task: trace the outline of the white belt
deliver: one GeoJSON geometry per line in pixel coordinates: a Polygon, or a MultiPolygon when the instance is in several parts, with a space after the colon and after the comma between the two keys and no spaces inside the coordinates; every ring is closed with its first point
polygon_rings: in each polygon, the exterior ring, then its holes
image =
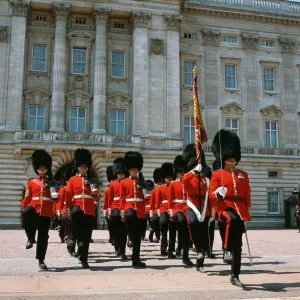
{"type": "Polygon", "coordinates": [[[114,197],[113,200],[116,201],[120,200],[120,197],[114,197]]]}
{"type": "Polygon", "coordinates": [[[145,199],[137,198],[127,198],[126,201],[129,202],[143,202],[144,200],[145,199]]]}
{"type": "Polygon", "coordinates": [[[150,208],[150,205],[146,205],[145,208],[150,208]]]}
{"type": "Polygon", "coordinates": [[[186,204],[187,202],[187,200],[182,200],[176,199],[175,198],[174,203],[179,203],[186,204]]]}
{"type": "Polygon", "coordinates": [[[163,200],[162,203],[168,203],[168,200],[163,200]]]}
{"type": "Polygon", "coordinates": [[[80,199],[87,198],[85,199],[90,198],[94,198],[90,195],[87,195],[83,194],[84,195],[76,195],[72,198],[75,199],[80,199]]]}
{"type": "Polygon", "coordinates": [[[52,199],[47,197],[32,197],[32,199],[30,200],[37,201],[41,201],[39,200],[48,201],[52,201],[52,199]]]}

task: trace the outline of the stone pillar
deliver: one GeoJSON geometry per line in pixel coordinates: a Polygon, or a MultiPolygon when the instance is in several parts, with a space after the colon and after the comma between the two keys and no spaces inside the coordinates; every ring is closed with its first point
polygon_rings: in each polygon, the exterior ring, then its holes
{"type": "Polygon", "coordinates": [[[96,25],[95,51],[94,72],[94,85],[93,108],[93,126],[92,133],[106,133],[106,120],[107,116],[106,112],[107,82],[107,39],[106,35],[107,31],[107,21],[110,15],[111,11],[103,9],[95,9],[94,14],[96,25]]]}
{"type": "Polygon", "coordinates": [[[133,84],[132,119],[132,135],[146,135],[148,131],[148,85],[148,23],[152,15],[138,12],[133,14],[132,20],[133,30],[133,84]]]}
{"type": "Polygon", "coordinates": [[[179,16],[169,16],[165,15],[165,21],[167,25],[167,121],[166,132],[168,137],[175,137],[179,138],[181,130],[180,125],[181,124],[180,119],[180,63],[179,50],[180,52],[179,34],[181,19],[179,16]]]}
{"type": "Polygon", "coordinates": [[[28,3],[16,1],[10,1],[12,9],[11,43],[10,47],[9,64],[8,93],[7,100],[5,129],[10,130],[20,130],[22,126],[22,122],[23,118],[22,114],[23,110],[23,90],[25,51],[26,33],[27,17],[29,5],[28,3]]]}
{"type": "Polygon", "coordinates": [[[70,12],[70,7],[66,7],[62,5],[53,5],[56,27],[55,34],[54,57],[53,72],[52,95],[51,123],[50,130],[56,132],[61,132],[65,131],[65,93],[66,71],[66,28],[67,22],[70,12]]]}

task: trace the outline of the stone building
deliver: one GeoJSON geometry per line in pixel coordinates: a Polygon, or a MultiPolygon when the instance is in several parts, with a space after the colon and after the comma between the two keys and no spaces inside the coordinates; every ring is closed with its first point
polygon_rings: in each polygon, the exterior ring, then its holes
{"type": "MultiPolygon", "coordinates": [[[[0,0],[0,160],[1,164],[0,185],[0,227],[20,226],[20,212],[22,193],[28,179],[33,176],[29,158],[34,149],[45,149],[53,155],[53,172],[59,180],[60,171],[71,161],[75,148],[85,147],[93,151],[93,171],[106,185],[105,170],[112,160],[133,149],[141,151],[145,159],[144,176],[150,179],[153,169],[165,161],[171,161],[193,137],[192,68],[197,65],[198,71],[199,98],[209,139],[205,147],[208,163],[214,162],[209,145],[218,129],[226,127],[237,132],[241,138],[243,157],[240,166],[251,174],[253,226],[283,227],[292,214],[285,202],[300,183],[300,31],[300,3],[270,0],[161,0],[115,0],[65,1],[37,0],[32,1],[0,0]]],[[[103,227],[104,223],[99,206],[98,227],[103,227]]]]}

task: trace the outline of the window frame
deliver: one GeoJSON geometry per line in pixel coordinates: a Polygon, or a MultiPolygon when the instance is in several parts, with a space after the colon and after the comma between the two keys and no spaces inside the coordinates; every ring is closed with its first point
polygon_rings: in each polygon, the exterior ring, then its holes
{"type": "MultiPolygon", "coordinates": [[[[122,109],[111,109],[109,112],[109,134],[116,135],[125,135],[126,133],[126,111],[122,109]],[[111,126],[111,122],[114,122],[118,125],[119,122],[123,122],[124,125],[123,130],[124,128],[123,133],[113,133],[112,130],[111,126]],[[116,112],[116,116],[117,116],[116,120],[112,120],[111,118],[111,114],[112,112],[116,112]],[[120,120],[119,117],[119,112],[123,112],[124,113],[124,117],[123,120],[120,120]]],[[[118,127],[117,125],[116,128],[118,132],[118,127]]]]}
{"type": "MultiPolygon", "coordinates": [[[[88,48],[86,47],[79,47],[73,46],[72,49],[71,71],[71,74],[74,75],[78,75],[83,76],[88,74],[88,48]],[[73,68],[74,66],[74,50],[80,50],[85,51],[86,55],[85,60],[85,73],[78,73],[74,72],[73,68]]],[[[79,62],[78,63],[79,65],[79,62]]]]}
{"type": "Polygon", "coordinates": [[[48,61],[48,49],[47,45],[37,44],[33,43],[31,49],[31,66],[30,71],[36,73],[47,73],[48,61]],[[45,55],[46,53],[45,58],[43,58],[33,57],[34,47],[44,47],[46,50],[45,55]],[[45,62],[45,69],[43,70],[33,70],[33,63],[34,59],[44,60],[45,62]]]}
{"type": "Polygon", "coordinates": [[[270,39],[261,39],[260,42],[260,46],[263,48],[272,49],[276,49],[276,45],[274,40],[270,39]],[[274,46],[270,46],[266,45],[269,43],[273,43],[274,46]]]}
{"type": "Polygon", "coordinates": [[[111,53],[111,78],[114,79],[125,79],[126,77],[126,55],[125,51],[121,50],[112,50],[111,53]],[[123,59],[124,63],[123,68],[123,76],[114,76],[113,73],[113,65],[115,65],[117,64],[113,64],[113,53],[123,53],[123,59]]]}
{"type": "Polygon", "coordinates": [[[186,40],[190,40],[194,41],[197,40],[197,33],[193,32],[183,32],[183,39],[186,40]],[[190,37],[186,37],[187,34],[187,36],[190,35],[190,37]],[[194,36],[195,38],[192,37],[194,36]]]}
{"type": "Polygon", "coordinates": [[[45,132],[46,114],[45,116],[46,109],[45,105],[38,105],[30,104],[32,105],[28,105],[27,110],[27,130],[36,131],[45,132]],[[43,130],[41,130],[37,129],[37,119],[39,118],[43,118],[43,130]],[[35,129],[30,129],[29,126],[30,118],[35,118],[35,129]],[[43,109],[43,117],[41,117],[37,115],[37,111],[38,107],[44,108],[43,109]],[[30,109],[31,107],[35,107],[36,109],[35,115],[30,115],[30,109]]]}
{"type": "Polygon", "coordinates": [[[69,132],[76,133],[86,133],[87,131],[87,111],[86,107],[78,107],[70,106],[69,109],[69,132]],[[71,131],[71,119],[76,119],[77,121],[77,131],[71,131]],[[80,119],[84,119],[84,127],[85,125],[84,131],[78,131],[78,127],[79,125],[78,120],[80,119]],[[79,115],[79,109],[84,109],[85,115],[85,117],[84,118],[80,118],[79,115]],[[71,110],[73,109],[77,109],[77,117],[71,117],[71,110]]]}
{"type": "Polygon", "coordinates": [[[195,116],[184,116],[183,121],[183,141],[184,145],[191,143],[194,143],[195,135],[194,117],[195,116]],[[189,140],[186,144],[185,141],[185,128],[188,128],[189,130],[189,140]],[[189,120],[189,125],[185,125],[185,119],[188,118],[189,120]]]}
{"type": "Polygon", "coordinates": [[[229,117],[225,118],[225,128],[236,133],[237,133],[238,137],[239,135],[239,119],[237,118],[227,118],[229,117]],[[233,128],[232,123],[233,120],[236,120],[237,122],[237,128],[233,128]],[[230,127],[228,127],[226,123],[227,123],[227,120],[231,121],[230,122],[230,127]],[[236,129],[236,130],[238,132],[232,131],[236,129]]]}
{"type": "Polygon", "coordinates": [[[279,123],[278,121],[268,120],[264,120],[265,130],[265,144],[266,148],[279,148],[279,130],[278,123],[279,123]],[[268,146],[267,145],[267,132],[270,132],[270,145],[272,141],[271,138],[271,132],[276,132],[276,139],[277,145],[276,147],[268,146]],[[273,130],[269,129],[269,131],[266,127],[266,124],[267,122],[270,123],[270,129],[271,127],[271,123],[275,123],[276,125],[276,130],[273,130]]]}
{"type": "Polygon", "coordinates": [[[193,70],[196,65],[197,68],[197,61],[195,60],[184,60],[183,67],[183,79],[184,87],[192,87],[193,85],[193,70]],[[185,72],[185,63],[193,63],[195,64],[193,68],[192,67],[192,71],[191,73],[189,72],[185,72]],[[185,81],[185,74],[191,74],[192,76],[192,80],[191,84],[186,84],[185,81]]]}
{"type": "Polygon", "coordinates": [[[236,90],[238,89],[237,82],[238,82],[237,79],[237,64],[231,63],[225,63],[224,66],[224,88],[227,90],[236,90]],[[227,76],[226,75],[226,67],[228,66],[234,66],[235,74],[234,79],[235,87],[227,87],[226,84],[226,77],[229,77],[227,76]]]}
{"type": "Polygon", "coordinates": [[[223,43],[227,44],[231,44],[234,45],[238,44],[238,41],[237,36],[231,35],[224,35],[223,38],[223,43]],[[232,39],[234,38],[235,40],[235,42],[227,41],[224,40],[227,38],[232,39]]]}
{"type": "MultiPolygon", "coordinates": [[[[276,71],[276,67],[263,66],[263,89],[265,93],[276,93],[277,89],[276,82],[276,75],[277,77],[276,71]],[[273,70],[273,83],[274,89],[272,90],[266,90],[265,77],[265,71],[266,69],[273,70]]],[[[269,81],[270,81],[270,79],[266,79],[269,81]]]]}
{"type": "Polygon", "coordinates": [[[268,190],[267,193],[267,207],[268,215],[280,215],[281,213],[281,207],[280,196],[280,192],[278,191],[274,191],[268,190]],[[278,210],[275,212],[270,212],[269,205],[269,194],[271,194],[272,193],[277,194],[278,198],[277,197],[278,201],[277,206],[278,210]]]}

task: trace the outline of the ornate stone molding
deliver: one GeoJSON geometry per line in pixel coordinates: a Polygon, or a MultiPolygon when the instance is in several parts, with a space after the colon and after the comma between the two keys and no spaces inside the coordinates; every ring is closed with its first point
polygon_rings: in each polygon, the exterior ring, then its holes
{"type": "Polygon", "coordinates": [[[109,10],[102,8],[98,9],[94,8],[93,13],[93,17],[94,15],[95,20],[107,20],[109,19],[111,14],[111,10],[109,10]]]}
{"type": "Polygon", "coordinates": [[[129,21],[132,25],[133,28],[137,27],[146,28],[148,27],[148,23],[151,17],[151,14],[147,14],[142,12],[133,12],[132,16],[129,21]]]}
{"type": "Polygon", "coordinates": [[[68,20],[71,13],[71,7],[65,6],[61,4],[59,5],[54,4],[53,7],[53,13],[55,20],[69,21],[68,20]]]}
{"type": "Polygon", "coordinates": [[[164,18],[167,25],[167,29],[170,30],[179,31],[181,26],[182,19],[183,18],[175,15],[164,15],[164,18]]]}
{"type": "Polygon", "coordinates": [[[163,55],[164,53],[164,41],[159,39],[150,39],[150,54],[159,55],[163,55]]]}
{"type": "Polygon", "coordinates": [[[76,30],[78,31],[73,31],[67,34],[67,38],[71,40],[74,39],[83,39],[91,42],[92,41],[94,40],[94,36],[88,32],[84,31],[76,30]]]}
{"type": "Polygon", "coordinates": [[[247,48],[256,49],[258,42],[258,36],[251,34],[246,34],[242,33],[242,35],[241,35],[244,47],[247,48]]]}
{"type": "Polygon", "coordinates": [[[220,108],[223,112],[225,114],[233,113],[242,114],[244,113],[245,109],[243,106],[235,102],[232,102],[221,106],[220,108]]]}
{"type": "Polygon", "coordinates": [[[289,39],[279,38],[279,42],[281,46],[284,51],[292,51],[296,43],[296,41],[294,40],[289,39]]]}
{"type": "Polygon", "coordinates": [[[201,32],[204,39],[204,43],[206,44],[217,45],[217,44],[219,40],[220,34],[220,32],[216,32],[207,30],[202,30],[201,32]]]}
{"type": "Polygon", "coordinates": [[[0,42],[7,42],[8,40],[8,35],[9,27],[7,26],[0,26],[0,42]]]}
{"type": "Polygon", "coordinates": [[[283,115],[283,110],[279,107],[275,105],[270,105],[261,109],[260,110],[260,111],[264,117],[268,117],[270,118],[274,117],[279,118],[283,115]]]}
{"type": "Polygon", "coordinates": [[[14,16],[27,17],[28,13],[28,10],[30,6],[31,5],[27,2],[18,1],[10,0],[10,4],[12,8],[12,15],[14,16]]]}

